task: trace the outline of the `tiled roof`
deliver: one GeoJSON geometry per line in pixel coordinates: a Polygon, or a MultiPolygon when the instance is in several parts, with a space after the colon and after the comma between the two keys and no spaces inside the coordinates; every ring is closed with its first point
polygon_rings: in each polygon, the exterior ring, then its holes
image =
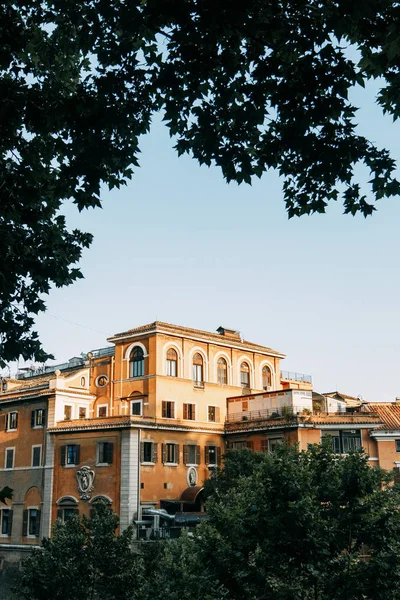
{"type": "Polygon", "coordinates": [[[383,424],[376,429],[383,430],[390,430],[388,431],[400,430],[400,405],[393,403],[369,403],[364,405],[365,408],[370,411],[378,414],[383,424]]]}
{"type": "Polygon", "coordinates": [[[115,342],[131,335],[144,334],[156,330],[163,330],[169,333],[189,336],[197,338],[206,338],[211,341],[217,341],[220,343],[226,343],[228,346],[233,344],[258,350],[284,357],[285,355],[268,347],[263,346],[244,340],[239,340],[234,336],[226,335],[226,336],[213,332],[204,331],[166,323],[160,321],[156,321],[151,323],[134,328],[121,333],[118,333],[107,339],[111,342],[115,342]]]}
{"type": "MultiPolygon", "coordinates": [[[[48,387],[49,381],[55,379],[55,372],[51,372],[43,375],[34,376],[24,379],[8,379],[7,381],[11,384],[5,393],[0,395],[0,401],[6,398],[10,394],[20,393],[28,390],[34,388],[41,387],[43,388],[48,387]]],[[[67,370],[63,370],[61,373],[62,376],[68,376],[73,373],[83,369],[82,365],[78,367],[72,368],[67,370]]]]}

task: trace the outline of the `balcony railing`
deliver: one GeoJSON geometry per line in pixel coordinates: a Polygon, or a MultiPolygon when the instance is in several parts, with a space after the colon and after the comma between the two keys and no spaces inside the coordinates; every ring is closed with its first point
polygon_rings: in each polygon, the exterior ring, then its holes
{"type": "Polygon", "coordinates": [[[300,373],[293,372],[287,371],[281,371],[281,379],[303,382],[312,384],[312,377],[313,376],[300,373]]]}
{"type": "Polygon", "coordinates": [[[300,407],[291,407],[288,406],[277,409],[277,408],[253,410],[249,411],[244,411],[228,414],[225,421],[230,423],[247,421],[262,420],[274,420],[285,419],[289,421],[297,421],[299,415],[312,415],[311,410],[300,407]]]}
{"type": "Polygon", "coordinates": [[[195,380],[194,379],[193,384],[195,388],[204,389],[205,385],[205,382],[203,381],[199,381],[195,380]]]}

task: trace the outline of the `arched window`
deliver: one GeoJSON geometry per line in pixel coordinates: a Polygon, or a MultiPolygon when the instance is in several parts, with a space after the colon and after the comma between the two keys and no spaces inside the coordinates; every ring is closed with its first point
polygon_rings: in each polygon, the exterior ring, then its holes
{"type": "Polygon", "coordinates": [[[139,346],[135,346],[132,351],[130,357],[130,377],[140,377],[144,375],[144,354],[143,349],[139,346]]]}
{"type": "Polygon", "coordinates": [[[241,365],[240,370],[240,374],[241,386],[245,388],[249,388],[250,386],[250,370],[249,366],[247,362],[242,362],[241,365]]]}
{"type": "Polygon", "coordinates": [[[264,366],[262,369],[262,386],[264,390],[268,390],[271,387],[272,383],[272,377],[271,370],[268,366],[264,366]]]}
{"type": "Polygon", "coordinates": [[[217,382],[220,384],[227,384],[227,363],[225,359],[221,357],[220,357],[217,362],[217,382]]]}
{"type": "Polygon", "coordinates": [[[78,505],[75,499],[69,497],[65,497],[58,502],[57,518],[61,519],[64,522],[73,517],[79,513],[78,509],[78,505]]]}
{"type": "Polygon", "coordinates": [[[167,352],[166,359],[166,372],[167,376],[176,377],[177,377],[177,365],[178,357],[177,352],[173,348],[169,348],[167,352]]]}
{"type": "Polygon", "coordinates": [[[193,357],[193,380],[195,384],[202,384],[204,380],[203,377],[203,359],[201,354],[199,353],[195,353],[193,357]]]}

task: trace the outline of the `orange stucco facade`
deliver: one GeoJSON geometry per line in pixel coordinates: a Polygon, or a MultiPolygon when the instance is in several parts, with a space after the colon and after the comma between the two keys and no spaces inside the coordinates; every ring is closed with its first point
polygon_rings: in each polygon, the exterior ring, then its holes
{"type": "Polygon", "coordinates": [[[311,378],[297,374],[280,373],[283,354],[268,347],[244,341],[236,331],[222,328],[213,333],[156,322],[115,335],[109,339],[110,346],[72,359],[67,363],[4,380],[0,396],[3,424],[0,430],[0,487],[8,484],[14,491],[13,501],[0,510],[0,544],[36,544],[41,537],[50,535],[53,522],[75,513],[90,515],[97,501],[107,502],[119,515],[122,530],[133,521],[140,522],[146,510],[163,508],[168,512],[203,510],[202,486],[214,467],[219,466],[226,448],[248,447],[255,451],[272,451],[283,439],[304,449],[329,434],[339,452],[361,444],[370,456],[371,464],[389,469],[397,468],[400,428],[388,430],[384,414],[374,412],[374,407],[353,407],[350,414],[345,409],[334,413],[331,404],[342,400],[330,397],[325,408],[314,403],[311,378]]]}

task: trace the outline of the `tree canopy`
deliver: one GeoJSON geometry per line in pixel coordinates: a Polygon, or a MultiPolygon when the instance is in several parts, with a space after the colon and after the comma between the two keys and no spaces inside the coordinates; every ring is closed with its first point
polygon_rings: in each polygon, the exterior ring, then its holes
{"type": "Polygon", "coordinates": [[[219,166],[226,180],[249,183],[272,167],[282,176],[284,199],[289,216],[325,211],[328,201],[341,199],[346,213],[371,215],[376,200],[399,194],[399,182],[394,178],[396,164],[386,149],[377,146],[358,131],[356,113],[348,92],[374,78],[382,84],[376,100],[384,112],[397,119],[399,112],[400,9],[397,2],[382,0],[356,3],[345,0],[248,1],[243,2],[200,0],[52,0],[19,2],[7,0],[0,5],[1,50],[0,55],[0,257],[1,365],[20,356],[42,361],[48,357],[32,329],[35,314],[44,309],[43,295],[53,286],[66,286],[82,276],[77,264],[83,248],[90,246],[91,235],[77,230],[69,231],[60,210],[63,202],[72,200],[80,210],[100,206],[100,186],[117,187],[127,182],[138,165],[139,138],[149,130],[152,114],[161,110],[179,154],[188,153],[202,164],[219,166]],[[363,190],[354,172],[362,164],[370,174],[369,191],[363,190]]]}
{"type": "Polygon", "coordinates": [[[299,452],[297,448],[281,446],[271,455],[244,450],[231,452],[226,458],[225,468],[207,484],[207,509],[211,520],[199,527],[193,537],[184,537],[166,546],[164,556],[152,581],[156,600],[167,597],[173,600],[200,600],[204,598],[234,600],[391,600],[400,599],[400,539],[399,490],[389,485],[391,476],[368,465],[365,454],[355,453],[348,456],[336,456],[327,445],[311,447],[307,452],[299,452]]]}
{"type": "Polygon", "coordinates": [[[100,506],[91,519],[75,517],[66,523],[56,522],[51,540],[44,539],[41,547],[24,563],[19,590],[23,597],[32,600],[46,600],[50,598],[96,600],[297,600],[400,600],[400,487],[392,485],[392,474],[368,466],[368,458],[362,451],[343,456],[335,455],[327,442],[302,452],[296,447],[281,445],[271,454],[246,450],[228,452],[224,467],[206,483],[206,503],[209,520],[200,524],[192,535],[182,535],[179,539],[140,543],[133,551],[131,527],[116,537],[118,518],[106,506],[100,506]]]}
{"type": "Polygon", "coordinates": [[[65,523],[58,521],[53,528],[53,539],[44,539],[40,550],[35,550],[24,564],[23,572],[17,590],[19,595],[30,600],[48,600],[49,598],[67,600],[124,600],[137,598],[142,582],[143,565],[139,555],[134,553],[131,548],[133,530],[131,526],[119,535],[115,534],[118,524],[118,517],[107,506],[100,504],[96,508],[91,519],[74,517],[65,523]]]}

